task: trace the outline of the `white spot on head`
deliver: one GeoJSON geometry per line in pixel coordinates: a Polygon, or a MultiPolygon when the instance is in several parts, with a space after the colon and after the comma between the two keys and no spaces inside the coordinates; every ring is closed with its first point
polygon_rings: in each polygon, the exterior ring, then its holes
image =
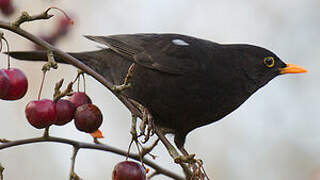
{"type": "Polygon", "coordinates": [[[179,46],[189,46],[189,43],[186,42],[181,39],[174,39],[173,38],[172,43],[179,46]]]}

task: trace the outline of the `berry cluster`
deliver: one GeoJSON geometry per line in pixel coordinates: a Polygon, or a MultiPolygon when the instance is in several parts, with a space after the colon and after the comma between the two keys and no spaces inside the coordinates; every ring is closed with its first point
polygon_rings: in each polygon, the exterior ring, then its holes
{"type": "Polygon", "coordinates": [[[60,99],[56,102],[46,99],[32,101],[28,103],[25,110],[26,116],[30,124],[34,127],[40,129],[48,127],[51,125],[57,125],[61,126],[66,124],[73,119],[78,130],[88,133],[93,133],[99,128],[102,123],[102,114],[98,107],[92,104],[91,99],[83,92],[75,92],[67,99],[60,99]]]}

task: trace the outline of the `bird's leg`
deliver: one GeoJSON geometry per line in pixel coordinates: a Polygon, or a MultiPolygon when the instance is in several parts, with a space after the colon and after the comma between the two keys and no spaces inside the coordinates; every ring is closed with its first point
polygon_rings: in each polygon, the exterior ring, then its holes
{"type": "Polygon", "coordinates": [[[129,66],[127,74],[124,80],[124,83],[120,85],[113,85],[112,90],[113,91],[117,93],[118,93],[130,87],[131,85],[131,83],[129,82],[133,75],[133,74],[135,67],[135,63],[134,63],[129,66]]]}
{"type": "Polygon", "coordinates": [[[140,131],[141,135],[145,135],[143,136],[145,137],[143,142],[141,143],[146,143],[149,139],[154,133],[153,128],[154,130],[154,123],[152,115],[150,114],[147,108],[143,108],[143,112],[142,121],[140,125],[140,131]],[[146,126],[147,125],[148,125],[147,127],[147,131],[145,134],[146,126]]]}
{"type": "Polygon", "coordinates": [[[141,143],[146,143],[149,139],[154,133],[154,121],[153,117],[147,108],[146,108],[142,105],[136,101],[132,99],[129,98],[128,100],[142,113],[141,119],[142,121],[139,126],[140,132],[138,136],[144,136],[144,141],[141,143]],[[146,127],[147,129],[147,134],[146,131],[146,127]]]}
{"type": "Polygon", "coordinates": [[[132,114],[132,119],[130,131],[131,136],[131,140],[128,148],[127,154],[127,158],[128,158],[131,147],[131,146],[134,141],[136,142],[138,141],[137,137],[138,138],[136,129],[137,117],[135,114],[132,114]]]}
{"type": "Polygon", "coordinates": [[[158,143],[159,141],[159,139],[156,140],[151,146],[146,148],[142,146],[138,139],[140,137],[137,135],[136,126],[137,120],[137,116],[133,114],[132,115],[132,122],[130,132],[131,136],[132,135],[130,144],[129,145],[127,153],[127,159],[130,152],[131,147],[133,142],[135,142],[140,158],[140,160],[143,166],[143,160],[144,156],[148,154],[150,156],[154,159],[156,159],[156,155],[151,154],[151,152],[158,143]]]}

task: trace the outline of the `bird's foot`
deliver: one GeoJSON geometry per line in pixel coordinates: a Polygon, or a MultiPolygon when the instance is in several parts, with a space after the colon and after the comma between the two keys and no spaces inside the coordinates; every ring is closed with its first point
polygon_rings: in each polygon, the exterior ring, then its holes
{"type": "Polygon", "coordinates": [[[116,93],[118,93],[130,87],[131,87],[131,83],[129,82],[133,75],[133,74],[135,67],[135,63],[134,63],[129,66],[127,74],[124,80],[124,83],[120,85],[113,85],[112,90],[113,91],[116,93]]]}
{"type": "Polygon", "coordinates": [[[156,155],[151,154],[151,152],[158,143],[159,141],[159,139],[158,139],[149,147],[143,147],[141,143],[140,143],[138,138],[143,135],[138,135],[137,130],[136,132],[137,116],[133,114],[132,115],[132,122],[131,126],[130,133],[132,137],[131,136],[131,141],[128,148],[127,155],[128,156],[133,142],[135,142],[137,149],[138,150],[141,161],[141,162],[145,155],[149,155],[150,156],[154,159],[156,158],[156,155]]]}
{"type": "Polygon", "coordinates": [[[140,128],[140,135],[144,136],[144,141],[141,143],[146,143],[153,134],[154,136],[154,121],[152,116],[149,112],[147,108],[143,108],[143,112],[142,121],[139,128],[140,128]]]}

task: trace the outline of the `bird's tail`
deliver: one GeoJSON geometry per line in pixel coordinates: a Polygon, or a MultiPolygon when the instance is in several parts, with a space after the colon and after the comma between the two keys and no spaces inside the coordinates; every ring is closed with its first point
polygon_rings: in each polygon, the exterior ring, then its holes
{"type": "MultiPolygon", "coordinates": [[[[41,51],[19,51],[5,52],[5,54],[7,54],[12,57],[19,60],[28,61],[47,61],[47,51],[43,51],[39,50],[41,51]]],[[[76,53],[67,53],[74,57],[80,60],[80,61],[84,61],[83,59],[89,54],[96,54],[104,50],[101,50],[97,51],[86,52],[76,53]]],[[[67,62],[63,61],[63,59],[56,55],[54,55],[56,62],[60,63],[64,63],[67,64],[67,62]]]]}
{"type": "MultiPolygon", "coordinates": [[[[124,61],[123,57],[120,56],[113,52],[109,49],[101,49],[101,50],[85,52],[67,53],[76,58],[94,70],[103,76],[109,81],[114,84],[121,83],[122,77],[126,75],[127,70],[130,65],[129,61],[124,61]]],[[[14,51],[5,53],[9,55],[14,58],[19,60],[32,61],[47,61],[47,51],[14,51]]],[[[55,61],[59,63],[63,63],[68,64],[60,57],[54,54],[55,61]]]]}

